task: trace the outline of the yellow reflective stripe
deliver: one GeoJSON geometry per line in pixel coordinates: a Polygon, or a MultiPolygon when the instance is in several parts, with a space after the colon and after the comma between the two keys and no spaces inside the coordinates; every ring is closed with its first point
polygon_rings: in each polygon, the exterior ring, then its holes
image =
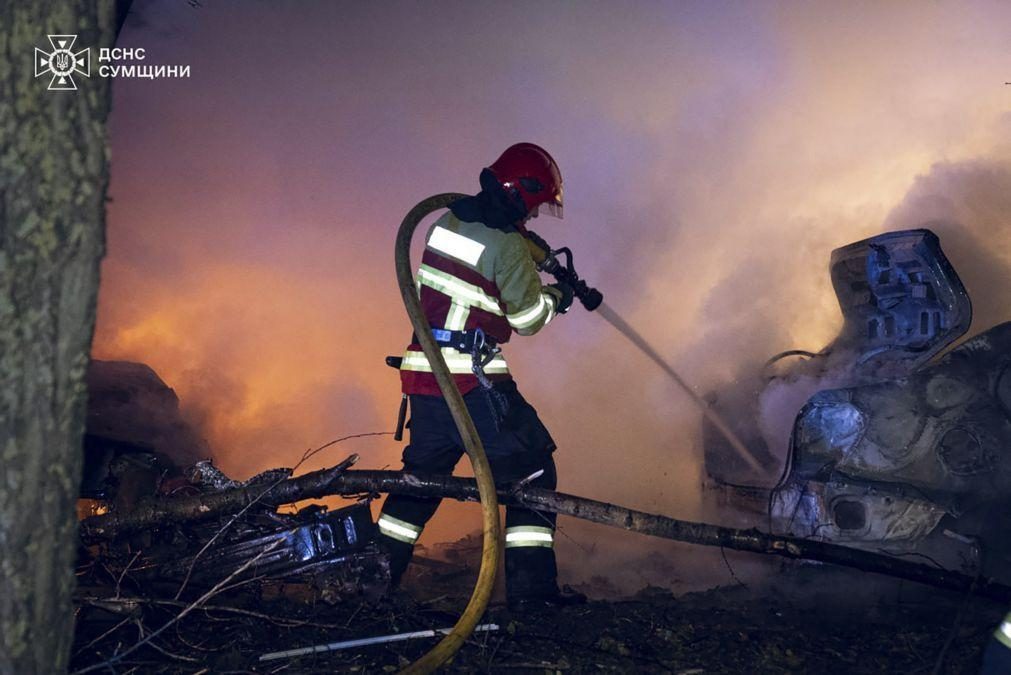
{"type": "MultiPolygon", "coordinates": [[[[472,373],[472,357],[468,354],[464,354],[451,347],[446,347],[441,350],[451,373],[457,374],[472,373]]],[[[431,372],[431,367],[423,352],[408,350],[404,354],[401,366],[402,370],[426,372],[431,372]]],[[[509,372],[506,360],[499,354],[488,364],[483,368],[487,374],[505,374],[509,372]]]]}
{"type": "Polygon", "coordinates": [[[395,517],[382,512],[379,519],[406,529],[419,535],[423,531],[423,527],[395,517]]]}
{"type": "Polygon", "coordinates": [[[552,547],[553,543],[553,532],[552,528],[532,526],[518,526],[506,528],[505,543],[506,548],[523,547],[552,547]]]}
{"type": "Polygon", "coordinates": [[[556,300],[554,296],[547,294],[549,305],[549,309],[548,314],[543,325],[547,325],[555,317],[556,313],[556,300]]]}
{"type": "Polygon", "coordinates": [[[1011,614],[1008,614],[1002,623],[997,629],[994,634],[994,637],[1006,647],[1011,649],[1011,614]]]}
{"type": "Polygon", "coordinates": [[[470,307],[453,302],[446,319],[445,329],[453,331],[461,331],[465,329],[466,324],[470,311],[470,307]]]}
{"type": "Polygon", "coordinates": [[[407,543],[414,543],[420,535],[422,528],[402,520],[393,517],[386,514],[381,514],[377,522],[378,526],[383,534],[391,538],[407,543]]]}
{"type": "Polygon", "coordinates": [[[545,314],[549,314],[553,313],[553,298],[548,294],[542,291],[539,296],[537,304],[523,311],[507,315],[507,320],[513,328],[518,330],[526,328],[536,323],[544,318],[545,314]]]}
{"type": "Polygon", "coordinates": [[[504,315],[497,301],[486,293],[480,287],[466,282],[452,275],[433,268],[423,263],[418,269],[418,283],[428,286],[449,296],[457,303],[479,308],[499,316],[504,315]]]}
{"type": "Polygon", "coordinates": [[[485,249],[485,245],[445,228],[440,226],[434,228],[427,243],[429,247],[476,267],[479,258],[485,249]]]}

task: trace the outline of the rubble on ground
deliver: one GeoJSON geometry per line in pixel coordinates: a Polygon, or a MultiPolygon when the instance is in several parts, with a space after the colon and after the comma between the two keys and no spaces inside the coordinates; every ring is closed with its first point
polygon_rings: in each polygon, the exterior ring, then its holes
{"type": "MultiPolygon", "coordinates": [[[[663,588],[647,587],[619,601],[592,601],[584,605],[514,614],[500,602],[492,603],[484,620],[497,624],[500,630],[474,635],[446,668],[447,672],[528,673],[604,672],[725,673],[842,672],[849,673],[931,673],[943,654],[941,673],[976,673],[980,650],[1004,609],[991,602],[949,593],[926,591],[914,585],[882,577],[876,591],[856,599],[843,589],[866,584],[867,575],[855,571],[785,563],[773,587],[734,585],[678,596],[663,588]]],[[[452,626],[466,602],[479,565],[464,541],[457,564],[440,557],[438,567],[413,564],[403,590],[377,602],[358,601],[329,605],[303,589],[251,584],[221,593],[117,666],[122,673],[133,667],[152,673],[189,673],[201,671],[382,673],[398,671],[433,646],[433,639],[364,647],[260,663],[262,654],[346,640],[452,626]]],[[[188,604],[167,599],[98,606],[81,605],[74,668],[98,662],[136,641],[140,627],[149,632],[175,617],[188,604]],[[129,617],[124,627],[103,637],[102,633],[129,617]]],[[[123,587],[123,598],[130,598],[138,589],[123,587]]]]}

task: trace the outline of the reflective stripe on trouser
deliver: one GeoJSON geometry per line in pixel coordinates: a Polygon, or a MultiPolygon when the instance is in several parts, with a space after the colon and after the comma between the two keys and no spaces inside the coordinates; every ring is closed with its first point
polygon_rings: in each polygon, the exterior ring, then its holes
{"type": "Polygon", "coordinates": [[[988,641],[984,649],[981,667],[979,671],[980,675],[1005,675],[1011,672],[1011,613],[1009,613],[1001,623],[988,641]]]}
{"type": "MultiPolygon", "coordinates": [[[[556,515],[512,506],[507,508],[505,528],[505,568],[507,580],[507,597],[513,601],[554,595],[558,592],[557,579],[557,566],[553,544],[556,515]]],[[[545,474],[530,483],[531,486],[552,489],[556,486],[555,464],[551,460],[545,467],[545,474]]]]}
{"type": "MultiPolygon", "coordinates": [[[[412,528],[420,533],[434,514],[441,500],[437,499],[390,494],[384,503],[379,520],[380,531],[385,535],[383,544],[390,557],[390,571],[392,584],[397,585],[409,564],[417,538],[394,536],[394,528],[384,530],[382,525],[383,521],[412,528]]],[[[409,467],[405,465],[405,470],[424,470],[420,467],[409,467]]],[[[442,473],[451,473],[453,467],[450,467],[442,473]]]]}
{"type": "Polygon", "coordinates": [[[1009,613],[998,627],[994,633],[994,637],[1007,648],[1011,649],[1011,613],[1009,613]]]}
{"type": "Polygon", "coordinates": [[[531,526],[516,526],[512,527],[507,527],[505,531],[505,548],[530,547],[545,547],[549,548],[553,547],[553,537],[554,531],[551,527],[531,526]]]}
{"type": "Polygon", "coordinates": [[[413,545],[417,540],[423,529],[423,525],[416,525],[407,521],[392,516],[386,513],[382,513],[379,518],[377,523],[381,533],[386,536],[401,542],[413,545]]]}

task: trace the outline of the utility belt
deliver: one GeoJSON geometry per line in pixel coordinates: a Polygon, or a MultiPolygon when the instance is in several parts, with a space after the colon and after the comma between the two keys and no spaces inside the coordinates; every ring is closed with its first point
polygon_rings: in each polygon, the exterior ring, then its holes
{"type": "Polygon", "coordinates": [[[466,354],[470,354],[472,358],[472,371],[483,388],[491,389],[492,385],[485,374],[484,369],[501,351],[495,339],[487,334],[479,327],[471,330],[457,331],[438,329],[432,329],[433,338],[440,347],[449,347],[466,354]]]}
{"type": "Polygon", "coordinates": [[[441,347],[452,347],[461,352],[470,354],[492,350],[498,352],[496,339],[486,334],[480,327],[470,330],[458,330],[432,329],[432,336],[441,347]]]}
{"type": "MultiPolygon", "coordinates": [[[[494,389],[493,384],[483,370],[501,351],[496,340],[479,328],[468,330],[432,329],[433,338],[440,347],[449,347],[466,354],[470,354],[472,358],[471,370],[477,379],[492,411],[497,430],[508,412],[508,400],[504,395],[494,389]]],[[[402,440],[407,409],[408,397],[405,393],[402,397],[394,439],[398,441],[402,440]]],[[[387,356],[386,361],[387,365],[399,369],[402,363],[401,357],[387,356]]],[[[412,342],[417,343],[417,336],[413,335],[412,342]]]]}

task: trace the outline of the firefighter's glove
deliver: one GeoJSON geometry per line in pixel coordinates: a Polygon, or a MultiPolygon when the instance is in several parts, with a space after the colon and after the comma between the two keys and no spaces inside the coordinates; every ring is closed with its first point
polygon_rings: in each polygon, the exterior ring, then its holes
{"type": "Polygon", "coordinates": [[[571,306],[574,298],[574,290],[569,284],[559,281],[548,286],[548,288],[556,290],[561,297],[558,301],[556,308],[556,312],[562,314],[566,313],[571,306]]]}

